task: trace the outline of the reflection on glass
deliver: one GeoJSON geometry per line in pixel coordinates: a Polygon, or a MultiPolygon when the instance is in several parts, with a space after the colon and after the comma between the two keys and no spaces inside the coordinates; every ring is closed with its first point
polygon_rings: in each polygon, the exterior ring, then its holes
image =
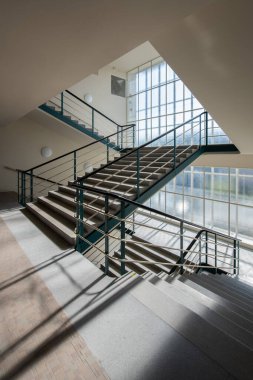
{"type": "Polygon", "coordinates": [[[189,221],[212,228],[224,233],[236,236],[252,243],[253,239],[252,233],[253,229],[253,169],[220,168],[200,167],[189,166],[182,172],[172,180],[160,191],[163,201],[157,201],[159,196],[155,196],[155,205],[152,197],[150,201],[151,207],[159,206],[159,209],[175,216],[181,217],[189,221]]]}

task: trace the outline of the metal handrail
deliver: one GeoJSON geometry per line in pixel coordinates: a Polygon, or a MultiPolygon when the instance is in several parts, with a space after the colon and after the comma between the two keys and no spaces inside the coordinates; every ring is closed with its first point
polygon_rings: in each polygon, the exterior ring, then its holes
{"type": "Polygon", "coordinates": [[[94,107],[87,103],[76,95],[68,90],[65,90],[66,92],[84,104],[93,110],[97,113],[99,114],[114,124],[118,127],[122,128],[123,127],[125,126],[123,125],[121,125],[117,123],[113,120],[100,111],[94,107]]]}
{"type": "MultiPolygon", "coordinates": [[[[126,220],[125,209],[129,204],[133,205],[137,208],[148,210],[148,211],[179,222],[180,224],[180,248],[175,249],[181,253],[177,261],[171,265],[170,274],[174,272],[179,267],[182,274],[185,266],[187,268],[189,261],[192,265],[191,255],[195,253],[194,260],[197,256],[198,252],[191,250],[197,242],[201,242],[200,238],[202,234],[205,234],[205,239],[204,243],[206,247],[206,252],[203,254],[206,259],[206,263],[203,264],[200,257],[199,262],[194,262],[193,267],[200,268],[203,266],[215,269],[216,273],[224,272],[217,263],[227,263],[219,258],[222,256],[217,253],[222,252],[217,250],[217,237],[227,240],[231,247],[234,253],[230,257],[233,263],[229,268],[222,268],[225,269],[233,270],[233,274],[239,273],[239,245],[240,239],[221,233],[174,216],[141,204],[137,202],[124,197],[115,193],[90,187],[86,185],[78,185],[71,183],[68,184],[76,189],[79,194],[79,198],[77,202],[79,211],[77,213],[77,231],[78,240],[93,245],[87,238],[83,236],[83,226],[85,223],[83,219],[83,206],[82,202],[84,197],[83,191],[87,191],[97,193],[104,196],[105,202],[105,207],[104,211],[105,219],[105,225],[100,227],[93,226],[93,228],[100,233],[102,238],[104,237],[106,242],[105,245],[107,248],[105,254],[108,255],[108,240],[110,231],[108,229],[108,221],[116,216],[109,214],[108,203],[110,197],[115,198],[120,201],[121,206],[120,213],[120,217],[117,221],[121,226],[121,237],[119,238],[121,246],[121,273],[125,274],[125,263],[129,260],[125,260],[125,246],[126,242],[125,237],[125,224],[126,220]],[[185,250],[183,247],[185,225],[200,229],[185,250]],[[214,254],[210,255],[208,253],[208,245],[210,242],[210,235],[214,236],[214,245],[215,247],[214,254]],[[215,265],[208,264],[208,257],[212,257],[215,263],[215,265]],[[189,253],[190,257],[186,258],[189,253]],[[80,230],[78,229],[82,226],[80,230]]],[[[108,272],[109,264],[108,260],[112,258],[105,255],[106,259],[106,273],[108,272]]],[[[142,260],[141,262],[146,262],[142,260]]]]}
{"type": "Polygon", "coordinates": [[[206,232],[214,234],[223,238],[226,239],[240,242],[241,240],[237,238],[224,234],[215,231],[206,227],[190,222],[178,217],[176,217],[172,215],[139,203],[128,198],[126,198],[116,193],[103,190],[95,188],[85,185],[76,184],[75,182],[69,182],[69,186],[76,188],[76,189],[85,190],[92,192],[98,193],[98,194],[115,198],[126,203],[129,203],[133,205],[137,208],[141,208],[150,212],[152,212],[160,215],[174,220],[178,222],[183,222],[183,223],[195,228],[200,229],[201,229],[202,232],[206,232]]]}
{"type": "MultiPolygon", "coordinates": [[[[26,173],[29,171],[34,170],[53,162],[57,160],[65,157],[69,155],[79,151],[83,149],[93,145],[97,143],[99,143],[111,137],[126,131],[135,126],[135,124],[131,124],[129,125],[124,125],[128,128],[124,128],[126,129],[114,133],[110,135],[104,137],[98,140],[85,145],[81,147],[64,154],[59,156],[44,163],[38,165],[26,170],[19,170],[21,171],[25,173],[26,173]]],[[[112,143],[111,143],[112,145],[114,144],[112,143]]],[[[124,127],[123,125],[122,127],[124,127]]]]}
{"type": "Polygon", "coordinates": [[[108,163],[88,174],[82,177],[75,181],[75,183],[86,179],[95,174],[101,170],[104,169],[120,160],[124,157],[126,157],[134,153],[158,140],[173,132],[196,119],[201,118],[202,115],[206,115],[209,114],[205,111],[200,114],[189,120],[170,130],[155,138],[147,142],[136,148],[131,149],[131,151],[116,159],[112,162],[108,163]]]}

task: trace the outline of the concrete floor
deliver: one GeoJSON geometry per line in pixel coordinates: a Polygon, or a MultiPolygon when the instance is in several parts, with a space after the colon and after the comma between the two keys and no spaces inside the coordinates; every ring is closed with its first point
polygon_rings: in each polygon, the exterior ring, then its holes
{"type": "MultiPolygon", "coordinates": [[[[153,226],[157,228],[161,229],[161,231],[152,230],[151,228],[136,225],[135,230],[137,235],[150,242],[166,248],[170,247],[172,252],[175,247],[175,253],[177,253],[180,247],[180,241],[179,236],[180,230],[178,226],[166,223],[166,222],[157,220],[146,215],[136,213],[135,220],[148,226],[153,226]]],[[[250,282],[253,282],[253,250],[240,246],[240,275],[239,277],[250,282]]],[[[190,230],[187,230],[186,233],[188,237],[184,240],[185,244],[184,247],[188,247],[187,246],[195,236],[197,233],[190,230]]],[[[228,253],[232,255],[233,253],[231,248],[228,253]]],[[[219,247],[219,250],[225,249],[225,245],[224,247],[219,247]]],[[[132,228],[132,225],[129,224],[128,228],[132,228]]]]}
{"type": "MultiPolygon", "coordinates": [[[[18,208],[16,202],[8,202],[8,208],[2,201],[0,215],[10,235],[16,242],[16,257],[13,249],[13,257],[7,267],[4,261],[1,267],[4,275],[2,286],[8,285],[15,299],[24,297],[19,284],[24,283],[32,292],[36,302],[48,311],[47,321],[52,319],[57,304],[67,321],[63,320],[77,331],[76,340],[81,339],[82,349],[87,350],[96,369],[101,372],[94,371],[99,379],[108,377],[114,380],[135,380],[200,379],[232,379],[233,377],[195,345],[157,315],[139,299],[141,293],[145,292],[144,281],[137,276],[123,278],[118,282],[103,275],[101,271],[85,258],[71,249],[41,223],[37,221],[25,211],[18,208]],[[56,303],[51,311],[48,303],[41,297],[40,288],[26,281],[36,275],[49,300],[56,303]],[[18,260],[20,249],[27,263],[25,267],[19,267],[18,260]],[[8,268],[14,268],[10,274],[8,268]]],[[[34,379],[35,375],[37,356],[29,355],[26,348],[24,352],[26,361],[18,355],[9,365],[9,370],[13,369],[23,370],[24,379],[34,379]]],[[[1,310],[1,320],[4,320],[4,330],[0,333],[6,335],[7,329],[13,329],[12,342],[8,341],[2,349],[8,350],[9,344],[15,344],[15,340],[26,339],[27,331],[16,331],[15,325],[10,323],[1,310]]],[[[47,366],[47,349],[41,350],[41,342],[35,334],[32,351],[44,357],[43,365],[47,366]]],[[[23,325],[21,318],[24,314],[25,302],[15,302],[13,310],[17,307],[15,321],[23,325]]],[[[64,348],[74,344],[67,339],[70,335],[62,333],[52,344],[56,346],[59,339],[64,352],[64,348]]],[[[71,351],[71,361],[66,356],[61,361],[63,368],[68,362],[70,367],[76,367],[76,355],[71,351]]],[[[76,375],[71,372],[63,377],[57,374],[53,377],[51,368],[47,378],[60,379],[76,379],[76,375]]],[[[33,332],[34,319],[29,312],[26,318],[30,321],[26,324],[30,337],[33,332]]],[[[8,242],[1,246],[1,257],[5,258],[8,247],[8,242]]],[[[50,334],[57,333],[59,327],[56,323],[50,334]]],[[[2,303],[8,301],[3,290],[0,294],[3,298],[2,303]]],[[[17,372],[11,377],[1,376],[6,379],[15,377],[17,372]]],[[[26,301],[29,305],[30,299],[28,294],[26,301]]]]}

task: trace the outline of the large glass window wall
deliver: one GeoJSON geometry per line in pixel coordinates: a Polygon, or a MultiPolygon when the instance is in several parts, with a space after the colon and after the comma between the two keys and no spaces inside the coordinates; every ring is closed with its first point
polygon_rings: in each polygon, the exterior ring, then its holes
{"type": "MultiPolygon", "coordinates": [[[[128,123],[136,123],[136,132],[135,145],[138,146],[189,120],[203,112],[204,108],[180,79],[177,75],[166,63],[161,57],[151,61],[128,72],[127,79],[127,117],[128,123]]],[[[209,123],[209,143],[228,143],[228,138],[215,122],[211,119],[209,123]]]]}
{"type": "Polygon", "coordinates": [[[192,222],[205,226],[230,235],[236,236],[246,242],[253,243],[253,169],[248,169],[190,166],[172,180],[161,190],[154,195],[147,203],[151,207],[185,219],[192,222]]]}

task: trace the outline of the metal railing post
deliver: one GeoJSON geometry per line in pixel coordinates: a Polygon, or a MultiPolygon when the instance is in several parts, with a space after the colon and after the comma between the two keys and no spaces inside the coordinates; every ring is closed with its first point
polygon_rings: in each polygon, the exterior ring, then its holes
{"type": "Polygon", "coordinates": [[[119,147],[119,127],[117,124],[117,136],[116,134],[117,138],[117,147],[119,147]]]}
{"type": "Polygon", "coordinates": [[[26,173],[24,172],[22,172],[22,203],[21,203],[24,207],[26,203],[26,173]]]}
{"type": "Polygon", "coordinates": [[[199,244],[198,242],[199,246],[199,265],[201,265],[202,251],[201,253],[202,245],[202,236],[200,233],[199,240],[199,244]]]}
{"type": "Polygon", "coordinates": [[[180,274],[183,274],[183,262],[184,258],[183,245],[183,221],[181,221],[180,224],[180,260],[181,264],[180,269],[180,274]]]}
{"type": "Polygon", "coordinates": [[[237,245],[236,240],[233,240],[233,274],[235,275],[237,271],[237,245]]]}
{"type": "Polygon", "coordinates": [[[174,159],[174,168],[176,168],[176,131],[174,128],[174,149],[173,153],[174,159]]]}
{"type": "MultiPolygon", "coordinates": [[[[80,188],[76,191],[77,212],[77,235],[76,246],[76,250],[81,253],[83,250],[83,245],[84,247],[83,241],[81,238],[84,234],[84,224],[83,226],[84,210],[83,204],[84,200],[84,190],[80,188]]],[[[81,187],[83,184],[82,180],[80,183],[81,187]]]]}
{"type": "Polygon", "coordinates": [[[133,149],[135,145],[135,127],[133,124],[132,130],[132,134],[133,142],[132,140],[133,144],[133,149]]]}
{"type": "Polygon", "coordinates": [[[199,117],[199,129],[200,127],[199,136],[199,147],[201,147],[201,142],[202,132],[201,134],[202,130],[201,115],[199,117]]]}
{"type": "Polygon", "coordinates": [[[20,203],[20,172],[18,169],[17,174],[17,178],[18,192],[18,203],[20,203]]]}
{"type": "Polygon", "coordinates": [[[95,119],[94,109],[92,109],[92,134],[94,134],[95,119]]]}
{"type": "Polygon", "coordinates": [[[107,165],[109,162],[109,138],[107,138],[106,141],[106,149],[107,151],[106,150],[107,158],[107,165]]]}
{"type": "Polygon", "coordinates": [[[205,238],[206,242],[205,240],[205,246],[206,260],[206,264],[208,264],[208,231],[206,231],[205,234],[205,238]]]}
{"type": "Polygon", "coordinates": [[[209,113],[205,112],[204,115],[205,130],[206,138],[206,145],[208,145],[208,114],[209,113]]]}
{"type": "Polygon", "coordinates": [[[64,101],[64,94],[62,91],[61,96],[61,115],[63,115],[64,101]]]}
{"type": "Polygon", "coordinates": [[[240,271],[240,243],[238,239],[237,244],[237,275],[239,275],[240,271]]]}
{"type": "Polygon", "coordinates": [[[104,228],[105,234],[105,270],[105,274],[107,275],[109,271],[109,261],[108,257],[109,251],[109,238],[108,231],[109,233],[108,224],[108,217],[109,207],[108,194],[106,194],[105,197],[105,230],[104,228]]]}
{"type": "MultiPolygon", "coordinates": [[[[125,201],[121,201],[121,212],[120,210],[121,218],[121,255],[121,260],[125,260],[125,201]]],[[[125,274],[125,261],[121,261],[121,275],[125,274]]]]}
{"type": "Polygon", "coordinates": [[[139,198],[140,194],[140,152],[139,148],[136,152],[136,179],[137,187],[136,185],[137,193],[137,198],[139,198]]]}
{"type": "Polygon", "coordinates": [[[217,275],[217,234],[215,234],[215,272],[217,275]]]}
{"type": "Polygon", "coordinates": [[[30,202],[33,202],[33,170],[31,170],[30,173],[30,202]]]}
{"type": "Polygon", "coordinates": [[[73,159],[74,168],[73,166],[74,173],[74,177],[73,175],[74,179],[75,181],[77,177],[76,173],[77,175],[76,166],[76,162],[77,164],[76,160],[77,162],[76,157],[76,152],[75,150],[73,154],[74,156],[74,161],[73,159]]]}

